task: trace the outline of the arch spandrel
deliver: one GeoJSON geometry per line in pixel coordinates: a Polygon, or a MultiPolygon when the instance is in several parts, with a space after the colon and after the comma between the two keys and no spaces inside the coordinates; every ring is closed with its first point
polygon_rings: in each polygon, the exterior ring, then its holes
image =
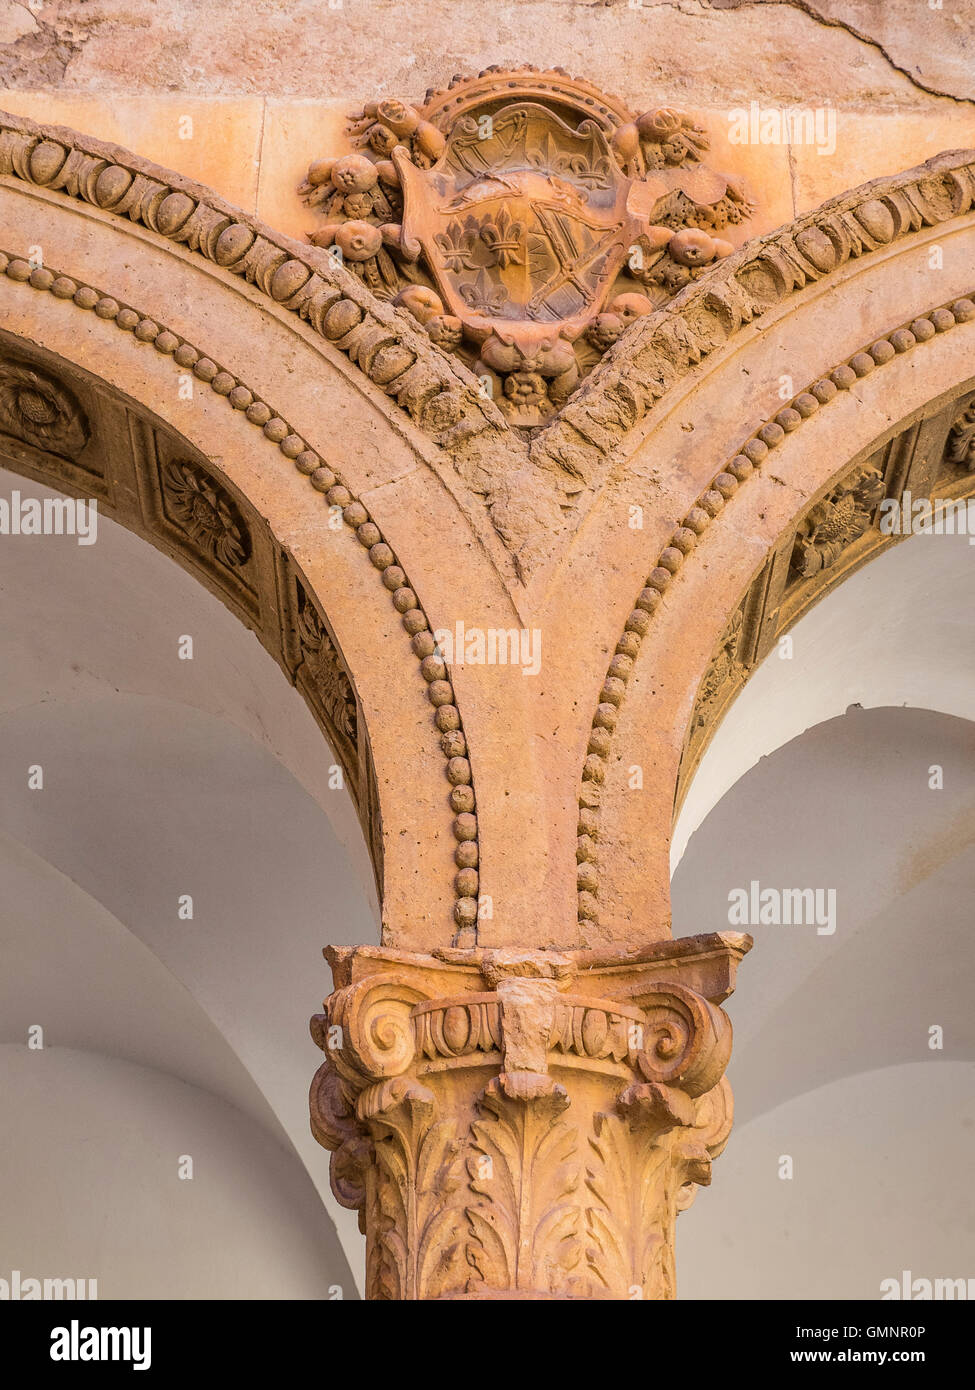
{"type": "MultiPolygon", "coordinates": [[[[673,1223],[726,1141],[731,1122],[725,1001],[750,938],[727,932],[670,940],[667,845],[688,729],[734,611],[773,557],[794,553],[806,517],[860,460],[970,390],[975,371],[973,155],[948,153],[897,179],[879,181],[739,250],[630,328],[530,443],[478,390],[478,377],[351,276],[175,175],[84,137],[0,118],[0,312],[13,352],[104,391],[117,418],[131,402],[143,455],[156,465],[162,436],[181,438],[211,481],[161,461],[176,502],[131,489],[132,516],[172,525],[210,487],[226,489],[225,515],[265,529],[280,658],[299,685],[327,666],[326,636],[355,694],[356,739],[365,739],[376,776],[358,785],[379,802],[385,887],[383,947],[331,950],[336,989],[312,1033],[327,1056],[312,1086],[312,1128],[333,1155],[335,1195],[365,1213],[372,1297],[596,1297],[644,1283],[654,1298],[673,1296],[673,1223]],[[510,1215],[519,1240],[506,1252],[489,1239],[504,1198],[464,1178],[478,1154],[515,1152],[496,1136],[529,1123],[594,1164],[595,1208],[569,1204],[570,1223],[597,1232],[615,1223],[625,1235],[586,1253],[593,1274],[573,1274],[567,1248],[525,1267],[516,1252],[532,1244],[523,1209],[510,1215]],[[537,687],[503,664],[445,663],[429,630],[472,619],[485,628],[539,627],[545,672],[537,687]],[[372,1161],[381,1144],[386,1176],[434,1161],[454,1205],[429,1216],[474,1232],[426,1285],[427,1192],[392,1188],[372,1161]],[[659,1269],[642,1266],[647,1231],[667,1257],[659,1269]],[[643,528],[625,524],[630,505],[643,506],[643,528]],[[643,764],[643,786],[627,781],[632,764],[643,764]],[[631,1193],[653,1199],[634,1218],[631,1193]],[[783,374],[795,392],[772,399],[783,374]]],[[[230,599],[242,616],[263,624],[265,610],[238,572],[230,599]]],[[[63,472],[61,486],[83,492],[84,479],[63,472]]]]}
{"type": "MultiPolygon", "coordinates": [[[[592,714],[609,664],[619,680],[639,633],[628,615],[647,575],[647,555],[660,554],[715,474],[713,436],[722,435],[731,454],[763,420],[777,366],[797,384],[828,368],[826,344],[853,347],[930,305],[928,257],[936,243],[944,257],[935,279],[946,299],[965,292],[973,190],[970,154],[943,155],[904,175],[876,182],[744,247],[631,328],[534,442],[525,519],[526,442],[477,392],[468,370],[317,250],[298,247],[193,184],[108,145],[7,118],[0,136],[0,173],[15,242],[27,222],[47,244],[71,246],[74,264],[53,267],[47,292],[15,279],[8,287],[64,310],[52,283],[83,262],[100,274],[90,289],[125,306],[142,285],[144,303],[131,311],[204,357],[210,388],[188,405],[168,397],[175,429],[187,413],[232,408],[227,386],[266,398],[273,420],[251,422],[249,405],[231,415],[274,455],[277,468],[251,467],[246,487],[259,510],[287,512],[287,546],[306,569],[327,539],[309,468],[359,499],[423,601],[430,627],[452,629],[458,617],[500,629],[537,624],[544,637],[547,680],[529,689],[503,668],[463,666],[447,672],[465,712],[472,777],[479,776],[479,836],[503,912],[477,926],[482,942],[534,939],[553,945],[601,938],[599,931],[573,925],[573,889],[566,875],[577,834],[580,766],[584,812],[607,740],[592,714]],[[517,514],[556,559],[524,572],[515,565],[490,500],[498,467],[517,514]],[[589,480],[553,527],[549,493],[555,468],[589,480]],[[203,320],[233,351],[233,361],[194,339],[203,320]],[[642,530],[622,524],[633,503],[644,509],[642,530]],[[545,899],[551,921],[539,930],[536,901],[545,899]],[[281,455],[299,471],[280,476],[281,455]],[[115,275],[122,299],[104,288],[115,275]]],[[[469,815],[470,794],[436,785],[446,761],[421,685],[394,712],[370,642],[348,610],[356,585],[333,584],[334,629],[365,708],[390,711],[375,735],[394,763],[410,747],[430,785],[431,842],[455,929],[471,931],[474,902],[457,907],[455,816],[469,815]]],[[[73,352],[107,332],[134,346],[131,398],[167,400],[148,372],[149,342],[90,311],[75,316],[90,327],[73,352]]],[[[392,823],[413,817],[407,772],[385,780],[377,746],[378,789],[392,823]]],[[[407,882],[414,883],[424,856],[418,846],[403,859],[407,882]]],[[[387,611],[384,639],[402,645],[399,613],[387,611]]],[[[585,896],[592,873],[584,858],[577,885],[585,896]]],[[[318,582],[327,588],[339,570],[324,564],[318,582]]],[[[406,666],[424,660],[413,641],[406,666]]],[[[225,466],[219,446],[206,455],[225,466]]],[[[461,740],[444,744],[457,757],[461,740]]]]}
{"type": "Polygon", "coordinates": [[[632,930],[669,932],[669,828],[709,738],[748,675],[799,617],[855,570],[888,547],[910,537],[881,534],[879,522],[883,500],[935,498],[947,503],[975,496],[975,478],[956,446],[970,407],[975,376],[975,301],[967,296],[903,320],[809,386],[821,397],[791,430],[766,435],[773,442],[757,463],[722,473],[711,514],[682,565],[671,575],[658,566],[644,634],[619,710],[615,733],[621,753],[608,759],[596,806],[599,837],[598,919],[614,937],[632,930]],[[627,790],[624,771],[632,761],[652,770],[639,797],[627,790]]]}

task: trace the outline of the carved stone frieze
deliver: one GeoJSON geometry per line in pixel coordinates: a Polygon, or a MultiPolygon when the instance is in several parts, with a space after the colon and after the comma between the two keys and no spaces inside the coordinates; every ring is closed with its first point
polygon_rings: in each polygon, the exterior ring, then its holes
{"type": "Polygon", "coordinates": [[[0,357],[0,432],[26,443],[43,452],[74,460],[86,446],[90,433],[89,425],[83,410],[71,391],[62,383],[49,374],[28,363],[0,357]]]}
{"type": "Polygon", "coordinates": [[[744,620],[743,609],[739,607],[728,624],[701,684],[695,711],[695,723],[704,724],[710,720],[712,706],[719,701],[723,691],[734,682],[736,673],[742,668],[738,656],[738,647],[744,620]]]}
{"type": "Polygon", "coordinates": [[[392,299],[413,314],[436,345],[461,357],[514,426],[537,426],[549,419],[632,321],[658,307],[734,248],[715,232],[747,218],[753,210],[740,180],[711,171],[701,160],[710,143],[704,131],[682,112],[662,107],[637,116],[570,76],[523,68],[455,79],[448,94],[430,93],[420,109],[393,98],[372,102],[351,120],[350,133],[362,152],[314,161],[299,194],[324,217],[309,236],[314,245],[326,247],[380,299],[392,299]]]}
{"type": "Polygon", "coordinates": [[[357,740],[357,706],[350,680],[321,618],[303,588],[299,584],[297,625],[301,656],[297,679],[300,684],[309,684],[308,697],[320,704],[331,727],[354,748],[357,740]]]}
{"type": "Polygon", "coordinates": [[[803,520],[797,533],[791,563],[794,574],[801,579],[807,579],[835,564],[846,548],[863,534],[871,524],[872,516],[885,494],[884,480],[876,469],[870,466],[855,469],[814,506],[803,520]]]}
{"type": "Polygon", "coordinates": [[[251,551],[250,538],[245,524],[232,498],[210,473],[200,465],[189,460],[172,459],[163,466],[160,474],[163,503],[168,515],[202,553],[231,570],[236,570],[246,563],[251,551]]]}
{"type": "Polygon", "coordinates": [[[312,1035],[327,1056],[311,1086],[312,1132],[331,1151],[332,1188],[340,1202],[358,1210],[367,1236],[367,1296],[375,1299],[674,1298],[674,1222],[728,1138],[732,1116],[731,1095],[723,1075],[731,1050],[731,1027],[720,1005],[733,989],[736,965],[751,944],[749,937],[727,933],[662,944],[635,956],[474,949],[413,956],[372,948],[327,950],[337,988],[312,1022],[312,1035]]]}

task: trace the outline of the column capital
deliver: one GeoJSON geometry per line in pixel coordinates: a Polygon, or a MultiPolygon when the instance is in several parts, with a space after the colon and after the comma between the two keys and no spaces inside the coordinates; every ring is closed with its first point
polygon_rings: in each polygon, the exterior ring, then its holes
{"type": "Polygon", "coordinates": [[[367,1295],[372,1298],[673,1298],[673,1229],[677,1212],[689,1204],[728,1137],[732,1116],[731,1092],[723,1075],[731,1050],[731,1024],[720,1003],[733,991],[737,963],[752,944],[747,935],[721,933],[656,944],[637,954],[446,948],[428,956],[372,947],[326,949],[337,987],[312,1022],[312,1036],[327,1055],[311,1087],[312,1132],[332,1153],[330,1178],[338,1201],[358,1210],[367,1238],[367,1295]]]}

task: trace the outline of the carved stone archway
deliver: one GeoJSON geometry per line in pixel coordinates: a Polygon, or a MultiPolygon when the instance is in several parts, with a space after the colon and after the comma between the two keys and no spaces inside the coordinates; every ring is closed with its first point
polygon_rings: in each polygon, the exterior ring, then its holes
{"type": "Polygon", "coordinates": [[[672,814],[708,733],[747,671],[798,613],[880,546],[872,530],[883,495],[966,496],[975,338],[975,155],[957,152],[857,191],[728,255],[629,327],[549,421],[526,436],[485,396],[478,372],[440,348],[415,315],[381,300],[324,251],[280,237],[212,194],[114,147],[0,117],[0,403],[5,450],[24,473],[102,501],[109,512],[179,557],[245,619],[304,693],[348,767],[383,880],[383,945],[328,953],[337,986],[312,1032],[327,1056],[312,1085],[312,1128],[330,1150],[336,1196],[362,1213],[372,1298],[672,1298],[674,1224],[730,1132],[730,1025],[722,1008],[750,939],[702,922],[703,935],[671,940],[667,859],[672,814]],[[535,684],[508,661],[446,660],[435,635],[460,623],[479,630],[540,632],[544,650],[535,684]]]}

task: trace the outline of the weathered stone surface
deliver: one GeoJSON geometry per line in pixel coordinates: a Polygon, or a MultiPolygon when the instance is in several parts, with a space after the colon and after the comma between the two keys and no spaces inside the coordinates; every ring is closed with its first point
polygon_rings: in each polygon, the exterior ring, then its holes
{"type": "MultiPolygon", "coordinates": [[[[479,392],[477,376],[434,343],[417,316],[382,302],[355,275],[193,182],[112,145],[10,116],[0,128],[0,433],[17,469],[66,491],[103,498],[110,513],[187,565],[250,625],[306,697],[350,780],[383,892],[383,948],[331,954],[337,986],[315,1035],[329,1056],[312,1092],[314,1124],[332,1149],[335,1192],[365,1213],[374,1297],[671,1297],[673,1219],[725,1136],[731,1115],[721,1077],[731,1040],[720,1007],[744,941],[670,937],[667,849],[673,812],[710,732],[763,651],[811,603],[882,547],[875,512],[884,498],[971,496],[972,381],[975,377],[975,155],[945,152],[905,174],[872,182],[753,240],[628,330],[530,444],[479,392]]],[[[309,127],[282,121],[273,150],[309,127]]]]}
{"type": "Polygon", "coordinates": [[[312,1132],[331,1153],[332,1188],[339,1202],[358,1210],[367,1241],[367,1297],[380,1300],[673,1299],[675,1218],[711,1178],[711,1160],[723,1149],[732,1125],[732,1095],[723,1074],[731,1046],[730,1023],[719,1005],[732,991],[738,962],[752,943],[748,936],[729,933],[685,939],[632,957],[458,950],[423,956],[364,948],[328,951],[337,988],[312,1021],[312,1035],[327,1056],[311,1084],[312,1132]]]}
{"type": "MultiPolygon", "coordinates": [[[[913,104],[927,96],[883,54],[943,90],[964,82],[971,21],[956,7],[937,12],[908,0],[895,4],[824,0],[800,4],[671,3],[666,0],[647,0],[639,7],[579,0],[512,0],[495,6],[490,56],[486,48],[482,9],[477,0],[425,0],[405,11],[397,0],[375,0],[365,7],[349,0],[333,9],[314,0],[272,0],[260,6],[242,6],[239,0],[211,0],[204,13],[190,0],[172,0],[163,23],[154,0],[129,0],[124,7],[73,0],[50,0],[36,7],[33,27],[7,43],[0,72],[7,86],[53,86],[60,79],[73,88],[196,92],[220,95],[267,92],[319,99],[325,82],[361,94],[372,89],[379,50],[387,93],[413,89],[417,53],[424,54],[423,81],[442,87],[455,72],[493,62],[511,65],[534,60],[585,72],[594,81],[632,101],[646,96],[648,80],[660,102],[686,102],[692,93],[713,92],[718,100],[736,106],[742,91],[742,68],[764,101],[807,101],[811,93],[843,102],[913,104]],[[865,42],[841,25],[845,22],[867,37],[865,42]],[[830,27],[815,17],[819,14],[838,21],[830,27]]],[[[8,33],[24,29],[26,22],[8,2],[8,33]]]]}
{"type": "MultiPolygon", "coordinates": [[[[791,0],[796,7],[823,24],[837,26],[883,54],[888,61],[925,91],[967,100],[975,99],[975,18],[969,8],[940,4],[918,4],[911,0],[791,0]]],[[[782,4],[782,0],[712,0],[713,9],[739,10],[748,5],[782,4]]]]}

